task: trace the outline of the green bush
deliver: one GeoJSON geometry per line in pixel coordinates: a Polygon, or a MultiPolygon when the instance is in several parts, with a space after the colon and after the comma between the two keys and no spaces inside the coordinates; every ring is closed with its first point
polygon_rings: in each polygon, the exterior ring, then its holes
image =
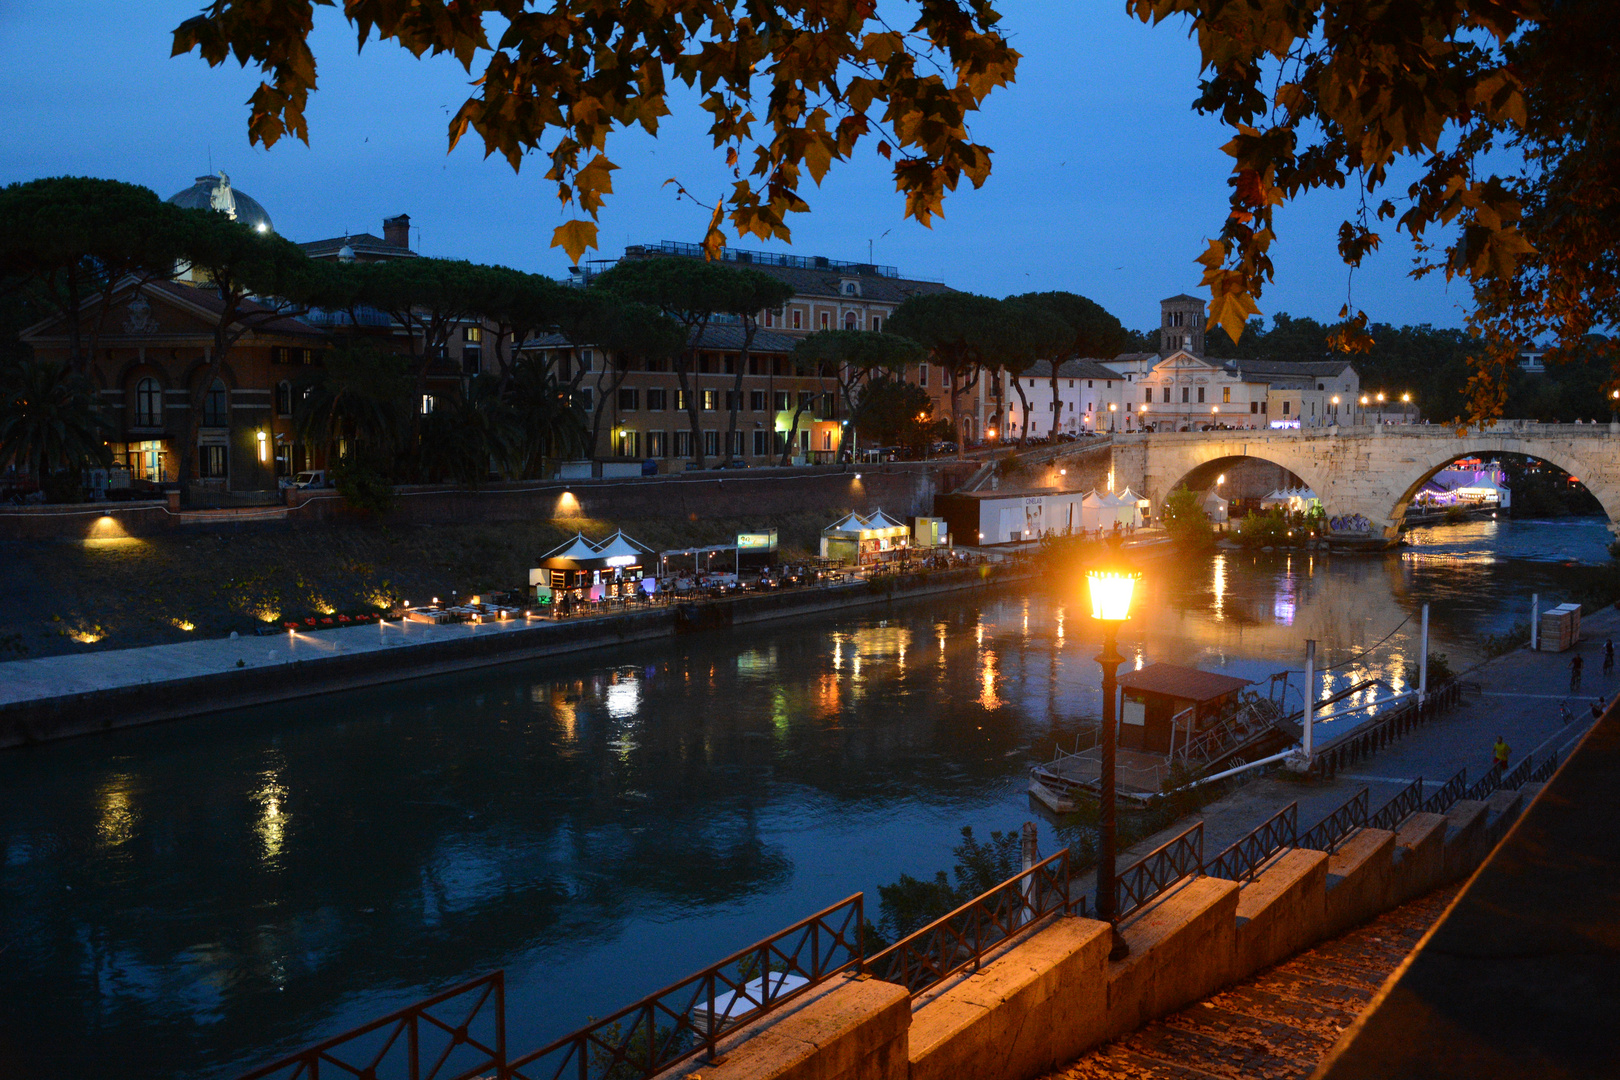
{"type": "Polygon", "coordinates": [[[1287,518],[1279,508],[1273,508],[1262,514],[1250,512],[1241,521],[1239,527],[1239,542],[1246,547],[1278,546],[1289,542],[1287,518]]]}
{"type": "Polygon", "coordinates": [[[1206,549],[1214,545],[1214,533],[1209,518],[1200,505],[1197,494],[1185,487],[1179,487],[1172,492],[1166,500],[1162,514],[1165,529],[1172,540],[1179,545],[1198,550],[1206,549]]]}
{"type": "MultiPolygon", "coordinates": [[[[1431,651],[1428,656],[1428,687],[1437,687],[1453,679],[1455,675],[1449,664],[1446,654],[1431,651]]],[[[1417,687],[1419,676],[1419,665],[1415,662],[1409,662],[1404,667],[1403,673],[1406,683],[1413,687],[1417,687]]]]}
{"type": "Polygon", "coordinates": [[[364,459],[351,455],[341,460],[332,470],[335,487],[349,505],[356,509],[382,514],[392,509],[395,495],[392,483],[382,470],[364,459]]]}

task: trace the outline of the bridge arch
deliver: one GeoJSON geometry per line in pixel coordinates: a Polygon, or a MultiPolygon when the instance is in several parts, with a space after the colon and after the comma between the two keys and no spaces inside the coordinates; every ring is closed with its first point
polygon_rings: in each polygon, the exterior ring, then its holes
{"type": "Polygon", "coordinates": [[[1296,477],[1306,487],[1319,492],[1318,481],[1311,473],[1319,470],[1307,469],[1304,473],[1294,466],[1300,463],[1287,461],[1284,454],[1250,452],[1246,453],[1224,453],[1193,464],[1164,488],[1164,497],[1183,485],[1197,493],[1215,487],[1221,474],[1232,472],[1241,464],[1247,462],[1261,462],[1275,466],[1296,477]]]}
{"type": "Polygon", "coordinates": [[[1297,476],[1318,495],[1331,522],[1337,519],[1353,523],[1341,531],[1371,540],[1396,541],[1407,506],[1422,484],[1451,462],[1467,456],[1515,454],[1545,461],[1579,478],[1607,514],[1611,530],[1620,536],[1620,432],[1591,425],[1540,425],[1514,421],[1460,435],[1450,426],[1431,425],[1205,433],[1138,433],[1113,436],[1112,453],[1120,484],[1128,483],[1151,500],[1157,513],[1171,490],[1185,482],[1190,488],[1213,477],[1222,466],[1248,457],[1274,463],[1297,476]]]}
{"type": "Polygon", "coordinates": [[[1605,446],[1609,460],[1607,469],[1573,446],[1541,440],[1486,439],[1470,449],[1455,450],[1455,445],[1468,445],[1468,440],[1458,440],[1454,446],[1432,453],[1424,463],[1423,471],[1402,490],[1388,511],[1389,526],[1385,535],[1391,539],[1398,537],[1400,526],[1412,500],[1425,483],[1454,462],[1471,457],[1495,457],[1505,454],[1521,456],[1544,462],[1563,470],[1579,481],[1600,505],[1608,519],[1611,531],[1620,537],[1620,487],[1608,479],[1620,455],[1620,446],[1605,446]]]}

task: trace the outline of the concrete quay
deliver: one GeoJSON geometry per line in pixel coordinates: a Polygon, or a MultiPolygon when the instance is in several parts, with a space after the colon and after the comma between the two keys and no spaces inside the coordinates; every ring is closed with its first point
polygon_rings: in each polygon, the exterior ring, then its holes
{"type": "Polygon", "coordinates": [[[1006,568],[976,567],[895,578],[893,590],[875,589],[867,582],[741,596],[698,604],[667,604],[646,609],[557,621],[545,618],[435,625],[401,620],[303,633],[281,632],[0,663],[0,749],[35,744],[74,736],[496,664],[543,658],[743,624],[874,606],[908,598],[989,587],[1021,578],[1006,568]]]}

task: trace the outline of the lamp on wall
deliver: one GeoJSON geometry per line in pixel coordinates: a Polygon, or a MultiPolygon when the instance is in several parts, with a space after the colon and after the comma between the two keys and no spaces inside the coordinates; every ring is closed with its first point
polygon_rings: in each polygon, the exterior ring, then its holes
{"type": "Polygon", "coordinates": [[[256,438],[259,463],[264,464],[268,462],[268,435],[265,430],[261,429],[256,432],[256,438]]]}

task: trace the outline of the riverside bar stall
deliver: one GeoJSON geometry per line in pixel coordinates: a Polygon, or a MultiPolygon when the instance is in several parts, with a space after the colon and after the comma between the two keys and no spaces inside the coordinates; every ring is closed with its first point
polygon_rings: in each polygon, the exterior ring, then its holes
{"type": "Polygon", "coordinates": [[[634,594],[644,577],[645,567],[651,560],[651,550],[618,531],[595,545],[581,534],[547,553],[530,572],[530,583],[539,604],[557,603],[565,594],[578,602],[598,602],[624,599],[634,594]]]}
{"type": "Polygon", "coordinates": [[[909,547],[910,535],[909,527],[890,518],[880,509],[867,518],[852,512],[844,518],[822,530],[820,547],[822,557],[837,562],[867,566],[882,563],[909,547]]]}

